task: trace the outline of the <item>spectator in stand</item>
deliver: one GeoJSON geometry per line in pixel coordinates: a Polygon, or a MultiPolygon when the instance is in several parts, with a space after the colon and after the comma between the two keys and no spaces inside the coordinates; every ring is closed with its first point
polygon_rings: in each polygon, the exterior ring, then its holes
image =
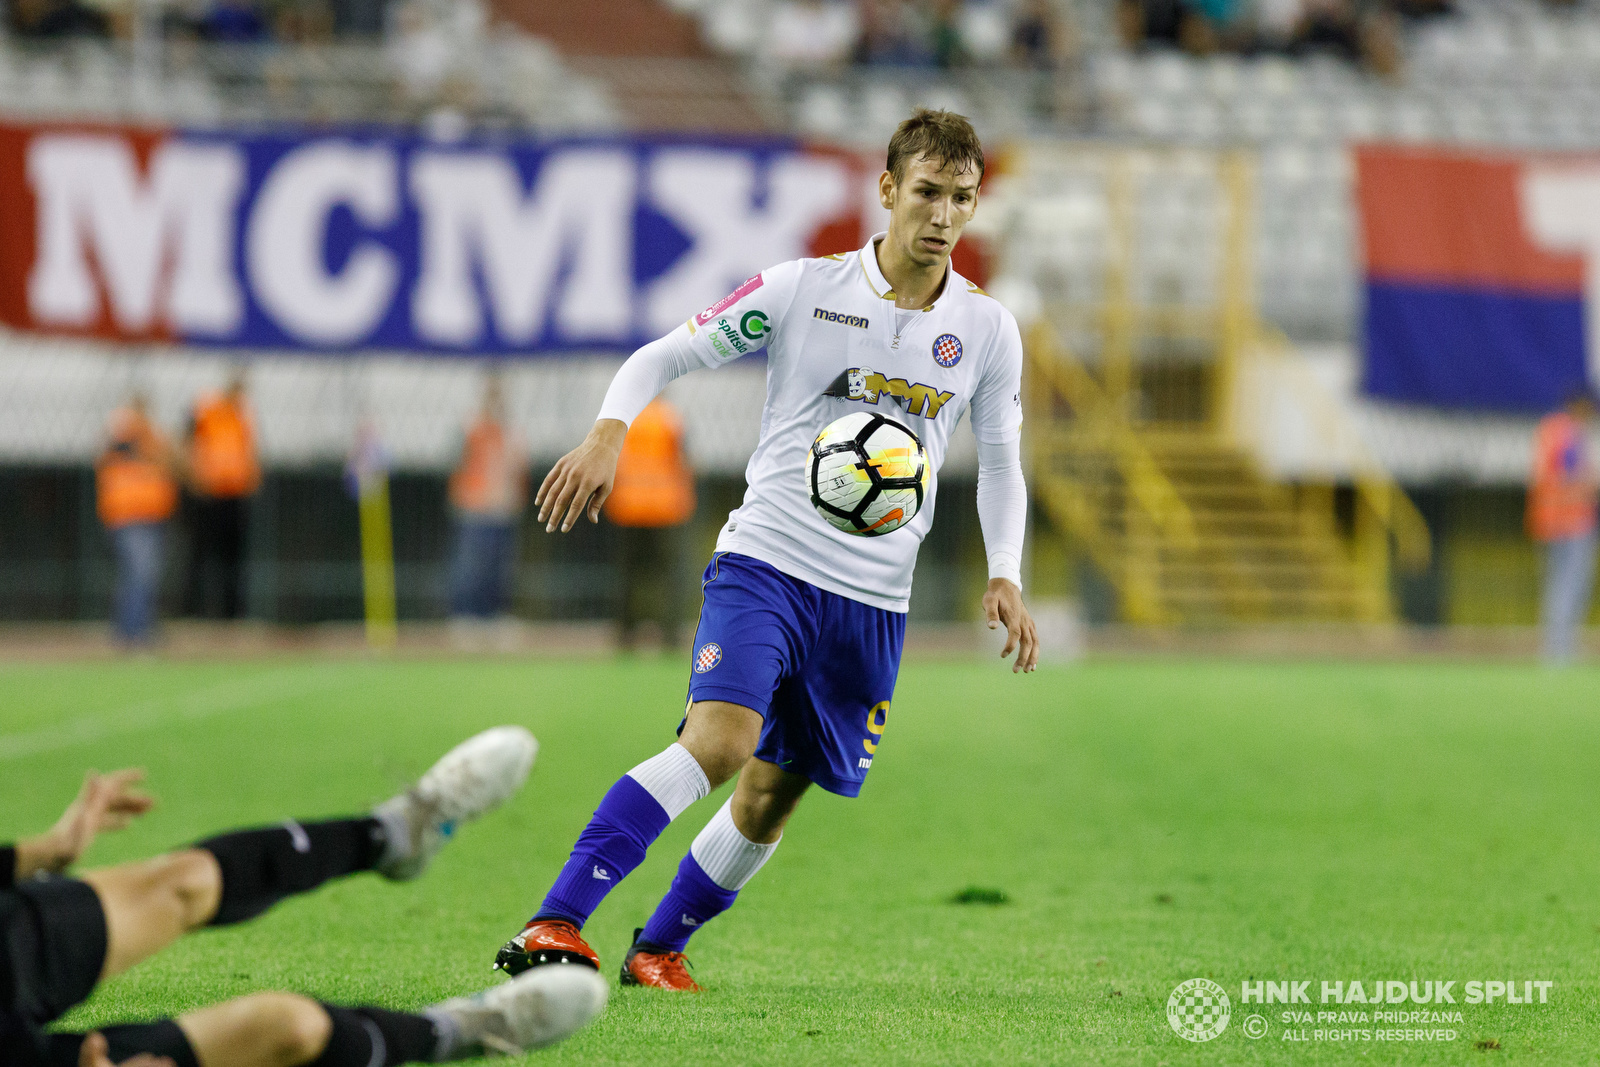
{"type": "Polygon", "coordinates": [[[773,7],[768,36],[769,45],[766,55],[770,60],[789,69],[813,71],[835,68],[848,59],[861,31],[861,21],[855,5],[839,0],[780,0],[773,7]]]}
{"type": "Polygon", "coordinates": [[[48,39],[79,37],[108,38],[111,34],[111,22],[104,13],[78,0],[11,0],[8,23],[11,32],[21,38],[48,39]]]}
{"type": "Polygon", "coordinates": [[[1544,546],[1545,565],[1541,614],[1544,659],[1553,666],[1569,663],[1578,652],[1578,634],[1588,614],[1596,563],[1597,473],[1588,438],[1597,411],[1592,393],[1585,391],[1575,394],[1562,409],[1543,418],[1536,431],[1532,478],[1528,497],[1527,524],[1530,535],[1544,546]]]}
{"type": "Polygon", "coordinates": [[[928,7],[928,23],[929,41],[937,67],[946,69],[967,66],[971,58],[965,42],[961,23],[964,7],[960,0],[933,0],[928,7]]]}
{"type": "Polygon", "coordinates": [[[192,544],[185,600],[187,613],[198,617],[235,619],[244,615],[244,575],[246,526],[248,502],[258,488],[261,476],[243,369],[234,371],[223,391],[204,394],[197,400],[186,441],[186,466],[190,484],[188,507],[192,544]]]}
{"type": "Polygon", "coordinates": [[[146,396],[136,391],[110,418],[107,444],[96,465],[97,512],[112,539],[116,565],[116,583],[113,606],[114,630],[119,641],[130,648],[148,644],[153,639],[165,544],[165,528],[177,505],[176,457],[168,441],[150,421],[146,396]]]}
{"type": "Polygon", "coordinates": [[[1132,49],[1148,44],[1163,44],[1181,47],[1194,52],[1207,50],[1210,43],[1208,28],[1203,20],[1185,0],[1119,0],[1117,7],[1117,24],[1124,43],[1132,49]]]}
{"type": "Polygon", "coordinates": [[[896,66],[932,66],[936,60],[928,32],[918,11],[906,0],[863,0],[861,8],[861,34],[856,51],[857,61],[867,65],[896,66]]]}
{"type": "Polygon", "coordinates": [[[270,35],[268,24],[255,0],[214,0],[196,22],[196,34],[203,40],[225,43],[248,43],[266,40],[270,35]]]}
{"type": "Polygon", "coordinates": [[[683,558],[682,527],[692,517],[696,504],[693,477],[684,456],[683,427],[677,411],[660,397],[647,406],[629,427],[618,460],[613,489],[603,505],[607,518],[620,529],[621,592],[619,618],[619,645],[628,651],[634,647],[639,623],[647,614],[653,614],[660,625],[663,648],[677,648],[682,617],[683,558]],[[646,613],[645,600],[653,599],[657,610],[646,613]]]}
{"type": "Polygon", "coordinates": [[[506,612],[513,578],[518,524],[526,502],[527,478],[527,451],[519,436],[507,425],[502,383],[498,374],[491,374],[486,382],[482,407],[473,424],[467,429],[461,458],[449,482],[449,497],[454,516],[455,544],[450,574],[450,604],[453,617],[464,622],[492,620],[506,612]]]}
{"type": "Polygon", "coordinates": [[[1045,70],[1059,70],[1070,58],[1076,47],[1072,29],[1051,0],[1023,0],[1017,6],[1011,29],[1010,55],[1013,65],[1026,69],[1045,70]]]}

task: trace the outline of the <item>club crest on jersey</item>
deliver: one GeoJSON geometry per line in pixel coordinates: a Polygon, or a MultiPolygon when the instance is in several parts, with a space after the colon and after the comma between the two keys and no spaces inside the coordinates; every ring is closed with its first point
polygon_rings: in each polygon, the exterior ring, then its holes
{"type": "Polygon", "coordinates": [[[960,339],[955,335],[946,333],[940,336],[933,342],[932,353],[935,360],[941,367],[952,368],[957,365],[962,357],[963,349],[960,339]]]}
{"type": "Polygon", "coordinates": [[[869,368],[849,368],[832,382],[822,395],[877,404],[881,396],[888,396],[909,414],[933,419],[954,396],[952,392],[939,390],[935,387],[920,383],[911,383],[901,378],[887,378],[869,368]]]}
{"type": "Polygon", "coordinates": [[[697,673],[705,673],[713,669],[719,664],[722,657],[722,651],[719,645],[715,643],[707,643],[700,648],[696,656],[693,669],[697,673]]]}

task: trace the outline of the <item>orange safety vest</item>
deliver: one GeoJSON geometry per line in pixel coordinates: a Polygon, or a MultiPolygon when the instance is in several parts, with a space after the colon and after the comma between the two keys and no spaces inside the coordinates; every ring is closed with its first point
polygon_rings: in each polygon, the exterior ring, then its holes
{"type": "Polygon", "coordinates": [[[489,418],[481,418],[468,430],[461,460],[450,479],[449,498],[454,507],[465,513],[509,518],[520,512],[525,502],[525,465],[521,456],[516,454],[510,437],[499,423],[489,418]]]}
{"type": "Polygon", "coordinates": [[[1595,529],[1597,501],[1596,473],[1588,454],[1587,440],[1582,427],[1568,414],[1560,411],[1541,420],[1535,437],[1533,478],[1529,489],[1526,519],[1528,531],[1534,539],[1545,542],[1581,536],[1595,529]]]}
{"type": "Polygon", "coordinates": [[[223,395],[210,395],[196,404],[191,450],[191,460],[194,479],[202,494],[216,498],[236,498],[253,494],[260,484],[260,470],[256,455],[252,422],[243,404],[236,404],[223,395]]]}
{"type": "Polygon", "coordinates": [[[164,447],[160,435],[144,416],[131,409],[122,409],[113,416],[109,444],[96,466],[97,512],[103,523],[113,529],[132,524],[166,521],[174,513],[178,497],[177,485],[163,458],[164,447]]]}
{"type": "Polygon", "coordinates": [[[693,477],[684,460],[681,422],[675,410],[659,398],[646,407],[629,428],[619,457],[614,487],[604,506],[607,517],[616,525],[631,527],[664,527],[682,524],[692,516],[696,504],[693,477]]]}

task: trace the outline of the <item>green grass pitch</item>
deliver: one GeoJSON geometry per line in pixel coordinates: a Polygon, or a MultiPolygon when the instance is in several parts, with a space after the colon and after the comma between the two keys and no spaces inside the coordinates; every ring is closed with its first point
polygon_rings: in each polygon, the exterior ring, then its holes
{"type": "MultiPolygon", "coordinates": [[[[858,801],[812,791],[766,870],[689,946],[704,997],[619,989],[596,1026],[528,1063],[756,1064],[1017,1063],[1590,1063],[1600,1045],[1600,852],[1600,673],[1486,665],[1257,664],[1201,661],[1092,662],[1017,679],[992,662],[911,660],[904,667],[878,760],[858,801]],[[1242,981],[1329,980],[1456,980],[1553,980],[1548,1005],[1460,1005],[1454,1043],[1285,1041],[1282,1008],[1239,1004],[1242,981]],[[1181,1041],[1166,1022],[1167,996],[1182,979],[1210,975],[1234,998],[1232,1024],[1208,1044],[1181,1041]],[[1006,904],[953,904],[951,896],[970,886],[1003,890],[1006,904]],[[1260,1041],[1240,1032],[1250,1011],[1271,1023],[1260,1041]]],[[[535,907],[589,813],[614,778],[670,741],[682,704],[686,665],[669,660],[346,662],[316,659],[219,663],[128,662],[0,667],[0,829],[16,835],[48,826],[87,767],[145,766],[162,803],[140,826],[96,845],[92,865],[140,857],[232,826],[365,810],[468,734],[501,721],[528,724],[543,743],[531,784],[508,807],[465,831],[420,882],[395,886],[364,875],[286,903],[256,923],[196,935],[106,987],[66,1021],[75,1026],[165,1015],[265,987],[410,1009],[490,983],[493,953],[535,907]]],[[[691,809],[601,908],[587,929],[609,976],[720,796],[691,809]]]]}

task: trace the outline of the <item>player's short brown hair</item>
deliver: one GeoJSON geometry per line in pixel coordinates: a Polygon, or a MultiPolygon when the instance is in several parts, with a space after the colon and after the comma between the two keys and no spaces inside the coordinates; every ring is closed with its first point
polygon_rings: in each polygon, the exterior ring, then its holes
{"type": "Polygon", "coordinates": [[[980,141],[971,123],[963,116],[949,111],[918,108],[912,116],[900,123],[888,144],[886,168],[897,185],[902,181],[908,160],[928,158],[943,167],[954,164],[958,173],[969,167],[975,169],[981,183],[984,172],[984,155],[980,141]]]}

